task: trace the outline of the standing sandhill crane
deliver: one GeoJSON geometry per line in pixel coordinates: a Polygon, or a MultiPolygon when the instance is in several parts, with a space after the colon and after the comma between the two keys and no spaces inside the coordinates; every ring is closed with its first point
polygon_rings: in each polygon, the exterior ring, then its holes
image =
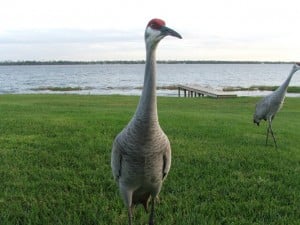
{"type": "Polygon", "coordinates": [[[256,123],[258,127],[260,122],[263,118],[266,121],[268,121],[268,125],[266,139],[266,145],[267,145],[269,133],[271,133],[272,136],[275,144],[276,149],[277,145],[272,128],[272,121],[274,118],[276,114],[281,108],[283,104],[287,90],[288,86],[293,75],[296,71],[300,70],[300,63],[295,63],[293,66],[291,71],[285,82],[272,93],[266,96],[256,104],[256,107],[253,119],[254,123],[256,123]]]}
{"type": "Polygon", "coordinates": [[[155,199],[158,195],[162,186],[163,181],[166,177],[169,171],[171,164],[171,150],[169,141],[159,124],[157,112],[156,85],[156,49],[160,40],[167,36],[173,36],[181,39],[182,37],[175,31],[165,26],[165,22],[160,19],[152,19],[148,24],[145,31],[146,55],[144,82],[144,86],[140,100],[135,113],[128,125],[118,134],[113,143],[111,160],[111,164],[113,175],[119,187],[120,193],[128,210],[129,225],[132,225],[132,211],[135,205],[142,203],[147,213],[148,211],[148,201],[151,195],[151,210],[149,220],[150,225],[154,224],[154,209],[155,199]]]}

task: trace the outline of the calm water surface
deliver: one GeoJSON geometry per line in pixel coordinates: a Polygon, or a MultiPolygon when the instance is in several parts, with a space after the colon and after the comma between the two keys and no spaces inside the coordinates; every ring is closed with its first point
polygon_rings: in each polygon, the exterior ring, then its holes
{"type": "MultiPolygon", "coordinates": [[[[143,82],[144,64],[97,64],[95,65],[50,65],[28,66],[0,66],[0,94],[9,93],[62,93],[62,92],[43,90],[37,90],[43,87],[80,87],[84,90],[63,92],[64,93],[91,94],[111,94],[140,95],[143,82]]],[[[175,86],[179,84],[195,84],[218,89],[225,87],[248,87],[254,85],[280,85],[287,77],[292,67],[290,64],[158,64],[157,73],[157,86],[162,87],[175,86]]],[[[160,89],[158,95],[176,96],[178,90],[160,89]]],[[[300,86],[300,71],[293,76],[290,86],[300,86]]],[[[238,95],[264,95],[269,92],[237,92],[238,95]]]]}

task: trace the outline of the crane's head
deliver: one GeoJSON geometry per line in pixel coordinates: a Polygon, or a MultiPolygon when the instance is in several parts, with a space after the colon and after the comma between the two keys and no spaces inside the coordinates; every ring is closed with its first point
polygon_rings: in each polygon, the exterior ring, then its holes
{"type": "Polygon", "coordinates": [[[254,117],[253,121],[258,127],[260,123],[260,119],[254,117]]]}
{"type": "Polygon", "coordinates": [[[145,33],[145,41],[147,45],[157,44],[160,40],[167,36],[173,36],[182,39],[181,35],[175,31],[170,28],[166,27],[164,21],[160,19],[153,19],[151,20],[150,20],[146,28],[145,33]]]}
{"type": "Polygon", "coordinates": [[[255,114],[254,112],[253,119],[253,123],[254,123],[258,126],[259,126],[261,119],[259,115],[258,116],[258,112],[259,108],[258,110],[258,105],[256,105],[255,114]]]}
{"type": "Polygon", "coordinates": [[[265,98],[262,99],[257,103],[255,107],[255,111],[253,117],[253,121],[258,127],[262,119],[265,120],[266,120],[266,117],[265,98]]]}
{"type": "Polygon", "coordinates": [[[293,65],[293,69],[295,73],[297,71],[300,70],[300,62],[296,63],[293,65]]]}

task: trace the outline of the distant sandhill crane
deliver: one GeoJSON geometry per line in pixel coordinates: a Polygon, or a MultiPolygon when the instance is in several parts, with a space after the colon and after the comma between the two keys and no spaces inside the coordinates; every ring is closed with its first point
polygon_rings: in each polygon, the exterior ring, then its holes
{"type": "Polygon", "coordinates": [[[272,93],[266,96],[257,103],[253,119],[254,123],[255,123],[259,126],[260,121],[263,119],[266,121],[268,121],[268,125],[266,139],[266,144],[267,146],[269,133],[271,133],[272,136],[274,141],[275,146],[277,149],[277,145],[275,137],[272,128],[272,122],[276,114],[281,108],[284,102],[284,101],[288,86],[292,77],[294,73],[300,69],[300,63],[295,63],[293,66],[291,71],[285,82],[272,93]]]}
{"type": "Polygon", "coordinates": [[[152,19],[148,24],[145,31],[146,55],[144,82],[144,86],[140,100],[135,113],[133,117],[126,127],[118,134],[113,143],[112,151],[111,164],[113,175],[118,184],[121,195],[128,210],[129,225],[132,225],[132,211],[135,205],[140,203],[144,205],[146,211],[148,211],[148,201],[151,195],[151,210],[149,220],[149,224],[154,224],[154,209],[155,199],[158,195],[161,189],[163,181],[166,177],[169,171],[171,164],[171,150],[169,141],[159,124],[157,112],[156,85],[156,48],[160,40],[169,35],[174,37],[181,38],[180,34],[165,26],[165,21],[158,19],[152,19]]]}

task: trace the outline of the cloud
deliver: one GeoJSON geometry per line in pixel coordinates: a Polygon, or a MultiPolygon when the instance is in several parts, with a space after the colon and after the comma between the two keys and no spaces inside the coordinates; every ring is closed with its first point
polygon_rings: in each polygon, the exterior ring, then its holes
{"type": "Polygon", "coordinates": [[[0,55],[0,60],[116,60],[120,59],[129,60],[134,60],[144,58],[144,50],[143,33],[139,32],[126,31],[122,30],[107,30],[67,29],[62,29],[40,30],[32,29],[34,30],[18,30],[6,32],[0,35],[0,46],[1,50],[0,55]]]}
{"type": "Polygon", "coordinates": [[[72,29],[60,29],[42,30],[32,29],[30,30],[15,30],[3,32],[0,36],[0,44],[45,44],[80,43],[98,43],[121,42],[136,42],[141,40],[143,36],[140,32],[125,31],[117,30],[94,30],[72,29]]]}
{"type": "Polygon", "coordinates": [[[144,33],[120,30],[107,30],[67,29],[62,29],[40,30],[33,29],[29,30],[19,30],[7,31],[0,35],[0,46],[1,50],[0,55],[0,61],[7,60],[108,60],[127,59],[131,60],[136,59],[143,58],[144,43],[143,40],[143,34],[144,33]]]}

